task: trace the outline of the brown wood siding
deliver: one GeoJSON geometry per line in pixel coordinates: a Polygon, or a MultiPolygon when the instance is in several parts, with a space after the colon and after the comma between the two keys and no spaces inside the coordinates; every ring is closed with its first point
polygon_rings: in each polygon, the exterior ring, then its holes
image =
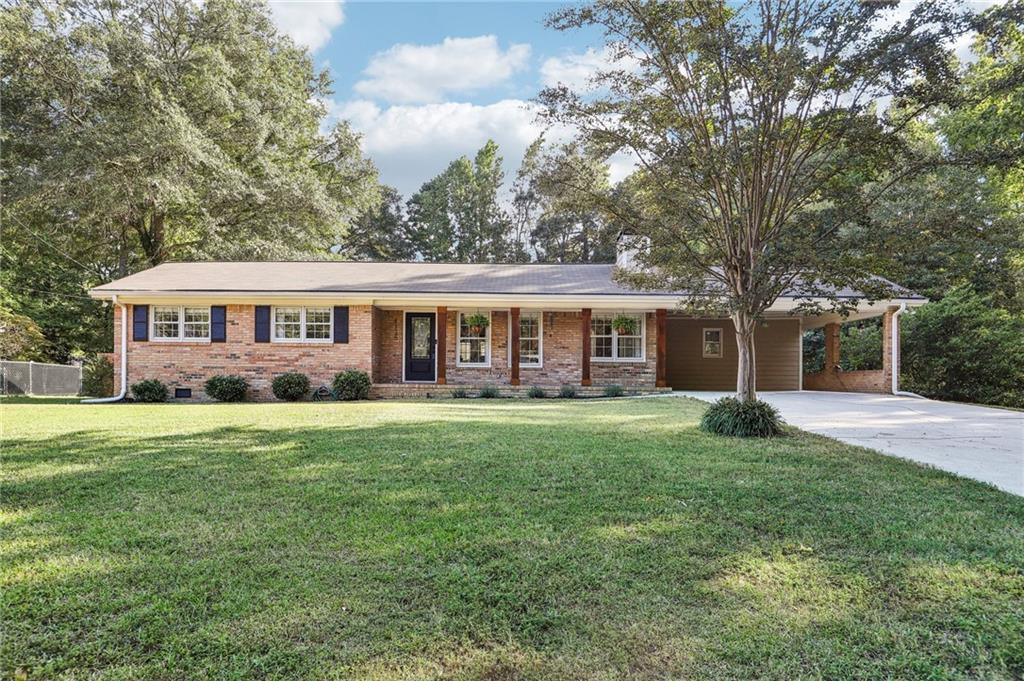
{"type": "MultiPolygon", "coordinates": [[[[670,317],[667,321],[667,373],[668,385],[675,389],[692,390],[734,390],[736,385],[737,355],[734,326],[729,319],[699,319],[670,317]],[[719,358],[703,358],[702,353],[702,332],[703,328],[721,328],[723,332],[723,356],[719,358]]],[[[798,390],[800,383],[800,322],[796,318],[773,320],[758,328],[755,334],[757,373],[757,388],[761,390],[798,390]]]]}

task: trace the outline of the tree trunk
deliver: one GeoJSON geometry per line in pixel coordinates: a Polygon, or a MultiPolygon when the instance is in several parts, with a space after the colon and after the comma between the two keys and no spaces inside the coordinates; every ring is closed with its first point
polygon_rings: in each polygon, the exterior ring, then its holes
{"type": "Polygon", "coordinates": [[[756,322],[752,316],[743,312],[737,312],[732,316],[736,331],[736,338],[738,353],[737,382],[736,397],[741,401],[752,401],[757,399],[756,390],[756,363],[754,337],[756,322]]]}

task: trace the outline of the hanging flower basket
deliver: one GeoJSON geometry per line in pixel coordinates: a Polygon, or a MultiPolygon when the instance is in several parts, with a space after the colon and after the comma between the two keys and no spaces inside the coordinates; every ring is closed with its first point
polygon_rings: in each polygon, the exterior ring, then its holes
{"type": "Polygon", "coordinates": [[[483,335],[490,323],[489,316],[485,314],[476,313],[465,317],[464,318],[464,322],[468,327],[471,333],[476,336],[483,335]]]}
{"type": "Polygon", "coordinates": [[[637,329],[637,321],[635,317],[626,315],[618,315],[612,321],[612,326],[619,335],[624,335],[629,336],[636,335],[637,329]]]}

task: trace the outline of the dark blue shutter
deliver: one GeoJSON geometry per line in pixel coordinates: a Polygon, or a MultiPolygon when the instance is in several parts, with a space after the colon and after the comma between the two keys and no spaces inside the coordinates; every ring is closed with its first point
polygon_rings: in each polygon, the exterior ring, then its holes
{"type": "Polygon", "coordinates": [[[133,341],[148,341],[148,319],[149,305],[133,305],[133,341]]]}
{"type": "Polygon", "coordinates": [[[333,343],[348,343],[349,339],[349,308],[346,306],[335,306],[333,310],[333,343]]]}
{"type": "Polygon", "coordinates": [[[226,306],[211,306],[210,312],[211,320],[211,342],[217,342],[222,343],[226,341],[226,306]]]}
{"type": "Polygon", "coordinates": [[[255,306],[255,342],[262,343],[270,342],[270,306],[255,306]]]}

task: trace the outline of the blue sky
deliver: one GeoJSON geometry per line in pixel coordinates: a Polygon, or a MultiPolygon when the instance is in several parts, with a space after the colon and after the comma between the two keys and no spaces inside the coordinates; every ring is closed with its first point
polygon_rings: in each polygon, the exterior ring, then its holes
{"type": "Polygon", "coordinates": [[[335,93],[328,106],[332,116],[347,118],[364,137],[364,151],[377,163],[383,180],[407,196],[460,155],[471,155],[490,137],[500,144],[509,180],[517,167],[526,146],[543,130],[529,102],[545,84],[559,82],[578,83],[602,62],[601,35],[595,32],[561,32],[543,27],[544,17],[561,4],[542,2],[300,2],[270,2],[277,26],[310,49],[317,64],[328,68],[333,76],[335,93]]]}

